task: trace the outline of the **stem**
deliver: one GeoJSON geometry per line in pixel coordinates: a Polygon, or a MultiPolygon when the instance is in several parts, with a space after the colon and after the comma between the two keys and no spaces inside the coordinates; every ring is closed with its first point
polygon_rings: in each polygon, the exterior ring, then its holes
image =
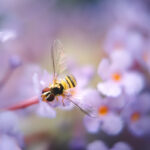
{"type": "Polygon", "coordinates": [[[33,97],[29,99],[23,101],[13,106],[12,106],[2,109],[3,111],[10,110],[16,110],[25,108],[35,104],[38,104],[39,103],[39,99],[36,95],[36,97],[33,97]]]}

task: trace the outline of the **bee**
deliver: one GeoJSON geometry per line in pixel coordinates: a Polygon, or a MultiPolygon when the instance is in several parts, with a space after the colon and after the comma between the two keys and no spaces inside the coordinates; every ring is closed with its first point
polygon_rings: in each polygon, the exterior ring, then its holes
{"type": "Polygon", "coordinates": [[[65,79],[59,81],[55,80],[54,79],[54,83],[51,85],[49,86],[51,87],[47,87],[42,90],[42,99],[43,97],[44,101],[48,101],[50,102],[54,100],[56,96],[57,99],[57,96],[61,96],[65,97],[64,92],[69,89],[74,88],[75,88],[77,83],[76,84],[76,80],[74,76],[72,75],[66,75],[65,79]]]}
{"type": "Polygon", "coordinates": [[[76,106],[82,111],[88,115],[91,116],[90,112],[91,112],[90,108],[88,107],[83,109],[81,106],[74,101],[70,99],[67,92],[68,90],[73,89],[77,86],[77,82],[74,76],[69,74],[70,75],[66,75],[63,79],[58,80],[58,75],[66,70],[65,63],[65,56],[63,51],[63,47],[60,41],[59,40],[55,40],[51,48],[51,58],[52,62],[53,76],[53,83],[48,86],[50,87],[46,87],[42,90],[42,94],[41,96],[43,101],[48,102],[52,102],[56,99],[58,102],[58,96],[62,96],[63,97],[62,100],[63,106],[64,104],[64,99],[66,99],[73,103],[76,106]]]}

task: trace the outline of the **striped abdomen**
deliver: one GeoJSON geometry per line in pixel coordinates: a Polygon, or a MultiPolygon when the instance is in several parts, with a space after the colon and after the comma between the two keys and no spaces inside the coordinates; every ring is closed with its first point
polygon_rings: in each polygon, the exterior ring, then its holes
{"type": "Polygon", "coordinates": [[[76,80],[73,75],[68,75],[65,77],[66,78],[62,80],[61,83],[66,91],[66,89],[67,89],[76,87],[76,83],[77,85],[76,80]]]}

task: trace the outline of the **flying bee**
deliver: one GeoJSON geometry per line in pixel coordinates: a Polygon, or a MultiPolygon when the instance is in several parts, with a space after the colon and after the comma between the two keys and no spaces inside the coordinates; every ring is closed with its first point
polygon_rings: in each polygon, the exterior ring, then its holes
{"type": "Polygon", "coordinates": [[[66,70],[65,65],[65,59],[62,45],[60,41],[56,40],[53,44],[51,48],[51,58],[52,62],[53,76],[53,83],[50,84],[49,87],[45,87],[42,91],[42,92],[41,96],[43,101],[48,102],[52,102],[56,100],[58,101],[59,100],[58,97],[61,96],[62,96],[62,102],[64,106],[64,100],[67,100],[71,102],[76,106],[82,111],[88,115],[93,117],[93,115],[91,115],[91,107],[88,106],[83,108],[76,102],[71,99],[70,96],[71,95],[72,97],[74,92],[70,93],[68,93],[68,91],[72,91],[76,88],[77,84],[75,77],[72,75],[66,75],[64,79],[58,79],[59,74],[65,71],[66,70]]]}

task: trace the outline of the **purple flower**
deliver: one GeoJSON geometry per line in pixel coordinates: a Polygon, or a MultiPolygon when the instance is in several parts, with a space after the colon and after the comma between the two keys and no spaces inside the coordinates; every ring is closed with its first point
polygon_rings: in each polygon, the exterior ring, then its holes
{"type": "Polygon", "coordinates": [[[120,108],[120,103],[119,105],[118,101],[113,100],[109,99],[104,99],[100,97],[98,92],[95,90],[89,90],[85,95],[83,98],[83,99],[87,104],[85,104],[85,106],[88,104],[89,104],[89,108],[94,109],[90,111],[92,112],[90,113],[95,114],[95,116],[94,118],[87,116],[85,116],[84,120],[84,124],[87,130],[92,133],[96,133],[100,130],[102,130],[106,133],[111,135],[115,135],[120,133],[123,127],[123,121],[121,117],[116,113],[117,108],[114,103],[116,103],[117,106],[118,104],[118,108],[120,108]]]}
{"type": "Polygon", "coordinates": [[[98,69],[98,73],[102,80],[102,82],[98,83],[97,88],[98,86],[98,89],[101,94],[107,96],[116,97],[120,96],[124,91],[127,95],[134,95],[140,92],[143,88],[144,84],[144,80],[142,75],[138,72],[129,70],[129,66],[130,68],[132,65],[132,61],[128,52],[122,51],[121,52],[117,52],[113,53],[110,55],[110,59],[103,59],[99,65],[98,69]]]}
{"type": "Polygon", "coordinates": [[[39,98],[40,102],[37,109],[37,114],[43,117],[47,117],[54,118],[56,115],[56,113],[54,109],[53,110],[53,106],[55,106],[56,104],[56,106],[60,104],[55,103],[57,102],[56,101],[52,103],[48,104],[50,103],[43,102],[42,97],[41,98],[42,91],[44,88],[49,86],[50,84],[51,82],[52,84],[52,76],[50,76],[50,74],[45,70],[44,72],[40,71],[41,72],[34,73],[33,77],[33,81],[34,89],[36,94],[39,98]]]}
{"type": "Polygon", "coordinates": [[[104,142],[100,140],[97,140],[93,142],[89,144],[88,143],[87,150],[132,150],[132,149],[127,143],[123,142],[118,142],[111,148],[108,147],[104,142]]]}
{"type": "MultiPolygon", "coordinates": [[[[38,108],[37,113],[42,116],[53,118],[56,116],[56,112],[53,108],[57,107],[64,110],[69,110],[73,108],[73,104],[77,106],[82,108],[82,96],[81,92],[83,92],[83,87],[85,87],[91,78],[91,77],[93,73],[93,69],[90,67],[85,67],[81,68],[76,66],[71,71],[69,68],[69,70],[75,77],[77,81],[77,86],[74,88],[69,89],[65,90],[65,93],[66,95],[64,99],[61,95],[56,98],[51,102],[44,102],[42,97],[41,97],[43,89],[52,85],[53,83],[53,76],[49,76],[51,75],[46,71],[42,72],[43,71],[34,74],[33,77],[34,88],[36,93],[36,95],[38,95],[40,102],[40,103],[38,106],[38,108]],[[77,67],[80,71],[80,72],[77,71],[77,67]]],[[[62,79],[58,78],[59,81],[62,81],[60,80],[62,79]]]]}
{"type": "Polygon", "coordinates": [[[132,103],[129,103],[129,105],[127,105],[123,111],[123,117],[125,117],[125,119],[129,128],[129,129],[134,135],[141,136],[147,134],[149,134],[150,132],[150,125],[149,127],[150,122],[150,118],[148,114],[150,109],[150,100],[149,102],[150,94],[148,93],[144,93],[140,95],[137,97],[132,98],[135,99],[132,103]]]}

